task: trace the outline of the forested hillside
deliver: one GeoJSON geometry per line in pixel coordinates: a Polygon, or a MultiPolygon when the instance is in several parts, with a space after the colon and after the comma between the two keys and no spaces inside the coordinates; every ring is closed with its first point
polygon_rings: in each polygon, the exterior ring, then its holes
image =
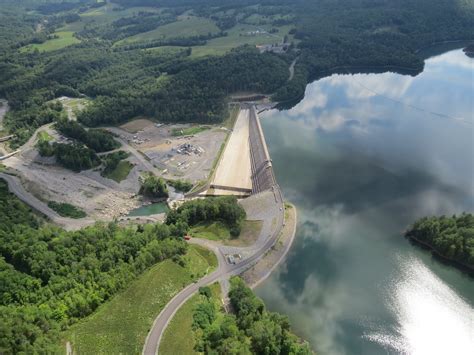
{"type": "Polygon", "coordinates": [[[415,222],[405,234],[406,236],[431,247],[438,254],[448,259],[460,263],[474,271],[474,214],[461,214],[463,215],[448,217],[444,216],[438,217],[424,217],[415,222]]]}
{"type": "Polygon", "coordinates": [[[173,257],[177,258],[185,253],[187,245],[175,236],[181,236],[184,231],[172,225],[149,225],[143,228],[122,228],[113,223],[93,226],[76,232],[68,232],[50,225],[45,225],[21,202],[9,193],[5,181],[0,181],[0,353],[5,354],[32,353],[51,353],[58,352],[56,348],[59,332],[78,320],[90,314],[101,304],[127,285],[133,279],[152,265],[162,260],[173,257]]]}
{"type": "Polygon", "coordinates": [[[297,1],[295,7],[299,19],[295,37],[301,40],[298,46],[301,50],[300,57],[295,69],[295,79],[280,90],[274,98],[284,100],[291,96],[302,97],[307,82],[320,78],[334,72],[369,72],[375,70],[390,70],[404,74],[416,75],[423,70],[425,58],[418,55],[418,50],[439,42],[457,40],[474,40],[474,7],[472,2],[451,0],[404,0],[396,1],[374,0],[316,0],[314,1],[297,1]]]}
{"type": "Polygon", "coordinates": [[[25,141],[37,127],[53,119],[47,101],[62,95],[75,97],[86,95],[94,100],[79,117],[81,122],[93,126],[118,123],[139,115],[146,115],[162,121],[219,122],[226,116],[226,98],[233,92],[252,92],[275,93],[274,100],[285,101],[301,98],[307,82],[335,71],[358,70],[376,67],[416,74],[423,69],[423,59],[417,55],[417,49],[436,42],[474,38],[474,7],[470,1],[438,0],[405,0],[397,1],[371,0],[312,1],[266,0],[227,1],[219,0],[119,0],[105,5],[91,0],[63,1],[45,0],[26,0],[19,3],[7,0],[2,5],[0,28],[0,96],[9,100],[11,111],[6,118],[5,126],[19,137],[13,143],[17,145],[25,141]],[[287,54],[259,53],[254,44],[280,42],[284,39],[294,44],[287,54]],[[295,76],[287,82],[289,64],[296,56],[295,76]],[[247,47],[237,48],[247,42],[247,47]]]}
{"type": "MultiPolygon", "coordinates": [[[[283,354],[306,355],[313,354],[307,343],[302,341],[291,332],[288,318],[275,312],[266,311],[263,301],[255,296],[251,289],[247,287],[242,279],[235,277],[230,280],[231,285],[229,296],[234,314],[225,314],[219,313],[214,302],[209,298],[196,306],[193,316],[193,327],[196,338],[196,350],[208,354],[271,354],[278,355],[283,354]]],[[[208,288],[202,288],[201,293],[205,295],[210,295],[208,288]]]]}

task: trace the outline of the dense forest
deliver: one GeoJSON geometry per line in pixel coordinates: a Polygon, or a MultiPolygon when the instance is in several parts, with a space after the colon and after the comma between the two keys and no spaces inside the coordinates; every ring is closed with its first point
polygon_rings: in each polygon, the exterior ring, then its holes
{"type": "Polygon", "coordinates": [[[428,246],[435,252],[441,256],[465,266],[471,270],[474,270],[474,215],[465,213],[458,216],[446,217],[447,216],[435,217],[424,217],[414,223],[405,234],[408,238],[412,238],[416,241],[428,246]]]}
{"type": "Polygon", "coordinates": [[[68,143],[55,143],[51,144],[48,142],[42,141],[38,143],[39,154],[43,156],[55,156],[58,163],[66,168],[77,172],[90,169],[99,166],[101,162],[101,160],[93,150],[82,144],[78,143],[66,144],[68,143]]]}
{"type": "Polygon", "coordinates": [[[78,122],[65,119],[59,119],[54,127],[60,132],[66,136],[82,143],[91,149],[98,153],[105,152],[119,148],[120,144],[113,137],[111,133],[100,129],[94,129],[86,130],[78,122]]]}
{"type": "Polygon", "coordinates": [[[98,129],[91,129],[87,130],[75,121],[71,121],[64,117],[56,118],[55,129],[73,141],[69,143],[65,143],[51,142],[46,139],[39,139],[36,145],[41,156],[49,157],[54,155],[58,163],[64,167],[74,171],[88,170],[103,163],[104,167],[103,174],[109,173],[115,169],[120,161],[127,157],[126,152],[116,152],[105,156],[101,159],[96,153],[105,152],[116,149],[120,147],[120,143],[115,140],[112,134],[104,130],[98,129]]]}
{"type": "Polygon", "coordinates": [[[0,284],[0,350],[1,354],[16,353],[54,353],[58,333],[74,322],[88,315],[150,266],[162,260],[185,254],[186,246],[183,240],[174,236],[182,236],[183,232],[172,225],[148,225],[144,227],[122,228],[113,223],[96,225],[76,232],[68,232],[56,227],[44,224],[25,205],[10,194],[4,181],[0,179],[0,284]]]}
{"type": "Polygon", "coordinates": [[[231,235],[235,237],[239,235],[241,231],[241,226],[246,217],[246,211],[239,205],[235,196],[224,196],[224,197],[190,200],[185,203],[176,210],[172,210],[167,214],[166,224],[183,225],[187,228],[202,223],[211,223],[216,221],[220,221],[229,227],[231,235]]]}
{"type": "MultiPolygon", "coordinates": [[[[197,305],[193,315],[193,328],[197,337],[196,350],[203,353],[224,355],[229,354],[272,354],[277,355],[282,354],[304,355],[312,353],[307,343],[303,342],[290,331],[290,324],[288,318],[277,313],[267,311],[262,300],[256,297],[240,278],[234,276],[231,280],[231,288],[229,294],[230,301],[235,314],[219,314],[214,302],[207,300],[197,305]]],[[[203,287],[200,292],[208,297],[210,292],[203,287]]]]}
{"type": "Polygon", "coordinates": [[[168,196],[168,191],[167,187],[166,182],[163,178],[156,176],[152,174],[149,174],[143,178],[141,184],[140,188],[139,193],[147,197],[155,199],[166,199],[168,196]]]}
{"type": "Polygon", "coordinates": [[[190,191],[193,187],[193,183],[189,181],[185,180],[167,180],[166,183],[170,186],[174,187],[176,190],[176,191],[185,193],[190,191]]]}
{"type": "Polygon", "coordinates": [[[274,94],[273,99],[283,102],[301,98],[307,82],[336,71],[361,71],[376,67],[414,74],[423,70],[423,59],[417,53],[418,49],[436,42],[474,38],[474,8],[466,1],[440,0],[402,0],[397,2],[380,0],[303,1],[273,0],[252,1],[194,0],[116,0],[117,10],[126,9],[132,6],[148,6],[147,10],[129,14],[106,24],[88,23],[74,33],[77,43],[52,51],[22,51],[27,44],[42,43],[55,36],[56,30],[69,24],[81,23],[77,16],[103,5],[91,0],[61,2],[50,0],[26,0],[19,6],[14,0],[4,0],[0,17],[0,97],[8,99],[11,110],[5,118],[5,126],[18,137],[12,143],[17,146],[25,141],[37,127],[54,120],[58,114],[47,102],[62,95],[73,97],[85,95],[95,100],[78,116],[81,122],[90,126],[119,123],[139,115],[145,115],[162,121],[219,122],[226,116],[228,95],[235,92],[250,91],[274,94]],[[296,41],[295,50],[285,54],[260,53],[252,46],[237,48],[222,56],[193,57],[190,46],[200,45],[215,37],[225,38],[228,30],[255,13],[265,17],[283,13],[286,17],[273,20],[272,25],[290,25],[294,27],[290,32],[296,41]],[[172,22],[188,10],[213,22],[219,30],[208,34],[180,36],[121,44],[120,40],[172,22]],[[153,46],[160,47],[165,45],[188,49],[173,52],[145,50],[153,46]],[[298,57],[292,81],[287,81],[289,63],[298,57]]]}

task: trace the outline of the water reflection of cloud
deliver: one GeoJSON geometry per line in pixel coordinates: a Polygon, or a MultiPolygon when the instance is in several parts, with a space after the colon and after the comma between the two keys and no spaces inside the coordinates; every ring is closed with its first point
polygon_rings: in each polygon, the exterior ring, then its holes
{"type": "Polygon", "coordinates": [[[473,103],[466,94],[466,90],[473,90],[474,60],[464,56],[461,51],[454,51],[440,57],[435,57],[427,61],[425,71],[418,77],[405,76],[393,73],[376,74],[334,75],[307,86],[305,98],[291,110],[284,112],[285,116],[294,121],[303,122],[309,128],[319,129],[323,131],[332,132],[348,128],[356,132],[367,132],[367,127],[374,121],[380,122],[395,119],[402,120],[406,117],[416,116],[420,119],[450,120],[455,123],[472,125],[474,120],[473,103]],[[401,116],[397,117],[385,111],[388,106],[392,111],[399,110],[401,116]],[[453,75],[457,78],[455,84],[447,79],[453,75]],[[453,66],[446,77],[446,66],[453,66]],[[443,76],[436,75],[437,70],[441,72],[443,76]],[[442,61],[446,57],[447,62],[442,61]]]}
{"type": "Polygon", "coordinates": [[[434,66],[435,64],[434,69],[440,66],[445,67],[449,67],[462,68],[466,69],[470,71],[474,71],[474,59],[467,56],[461,51],[455,50],[456,51],[451,51],[438,56],[433,57],[427,60],[426,63],[427,65],[424,67],[428,67],[427,71],[432,70],[429,68],[434,66]]]}
{"type": "MultiPolygon", "coordinates": [[[[390,349],[428,350],[429,344],[416,345],[417,340],[430,341],[423,329],[419,334],[414,327],[423,316],[416,314],[416,302],[391,314],[386,302],[396,304],[396,299],[408,303],[410,284],[401,280],[394,299],[380,297],[387,287],[387,276],[397,268],[397,262],[392,258],[394,250],[412,253],[422,260],[431,260],[428,254],[412,248],[400,235],[402,229],[419,216],[457,213],[474,208],[474,172],[472,131],[461,125],[379,96],[370,96],[355,100],[347,98],[345,85],[354,85],[347,76],[339,84],[330,85],[326,79],[314,83],[305,100],[310,100],[312,95],[326,94],[326,99],[317,98],[315,104],[308,103],[291,112],[269,112],[264,115],[275,119],[264,120],[264,127],[279,181],[287,197],[297,205],[300,222],[297,239],[285,263],[276,274],[256,291],[272,306],[289,315],[295,330],[309,340],[321,354],[379,354],[384,352],[379,344],[390,349]],[[376,344],[360,338],[365,329],[368,335],[381,336],[376,344]],[[394,324],[396,329],[381,328],[379,324],[394,324]]],[[[473,113],[468,90],[456,92],[447,84],[434,89],[438,79],[428,75],[429,70],[400,89],[390,92],[380,86],[380,90],[389,95],[405,95],[402,102],[424,103],[434,110],[442,108],[448,112],[473,113]]],[[[433,291],[421,284],[421,289],[414,286],[416,298],[428,291],[442,297],[443,291],[433,291]]],[[[442,348],[452,343],[450,339],[440,336],[441,331],[435,330],[442,348]]],[[[444,268],[439,274],[454,285],[460,280],[446,276],[444,268]]],[[[428,309],[435,315],[437,305],[433,303],[428,309]]],[[[446,326],[456,325],[449,316],[446,326]]],[[[454,306],[463,311],[462,304],[452,302],[454,306]]],[[[418,277],[418,268],[408,270],[418,277]]],[[[439,270],[433,260],[433,270],[439,270]]],[[[462,296],[471,299],[468,292],[462,296]]],[[[446,325],[438,323],[441,329],[446,325]]]]}
{"type": "Polygon", "coordinates": [[[400,98],[406,94],[415,78],[410,76],[404,76],[392,73],[386,73],[377,75],[369,74],[341,75],[334,75],[327,79],[324,79],[332,86],[343,86],[347,97],[352,100],[365,100],[378,95],[387,96],[393,98],[400,98]]]}
{"type": "Polygon", "coordinates": [[[328,99],[328,95],[322,90],[318,86],[308,85],[306,92],[305,97],[307,96],[311,99],[304,99],[296,106],[291,110],[287,112],[290,117],[300,117],[312,112],[316,109],[325,107],[327,103],[328,99]]]}

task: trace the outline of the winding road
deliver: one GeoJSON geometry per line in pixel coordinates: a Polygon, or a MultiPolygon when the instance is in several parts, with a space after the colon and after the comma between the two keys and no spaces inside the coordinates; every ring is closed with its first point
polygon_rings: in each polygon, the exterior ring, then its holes
{"type": "MultiPolygon", "coordinates": [[[[267,218],[272,228],[271,234],[267,230],[263,243],[256,243],[251,247],[242,248],[245,252],[242,260],[236,264],[229,264],[225,258],[226,248],[204,239],[191,239],[190,243],[203,246],[214,251],[218,259],[218,266],[215,271],[185,288],[174,297],[164,308],[155,320],[146,339],[143,349],[143,354],[154,355],[158,352],[160,341],[164,331],[172,318],[181,305],[185,303],[200,287],[208,285],[217,281],[223,285],[223,294],[227,296],[228,278],[242,273],[257,263],[273,246],[277,241],[284,225],[284,203],[279,185],[274,185],[271,189],[275,205],[268,212],[267,218]]],[[[76,230],[95,223],[91,218],[85,218],[80,220],[62,217],[45,203],[26,191],[18,177],[0,172],[0,179],[4,179],[7,183],[10,191],[32,208],[45,215],[53,222],[69,230],[76,230]]],[[[121,138],[117,138],[122,144],[122,148],[130,152],[149,170],[154,171],[158,170],[136,150],[121,138]]],[[[39,129],[50,129],[51,123],[39,128],[21,149],[33,147],[39,129]]]]}
{"type": "Polygon", "coordinates": [[[234,265],[227,263],[224,256],[218,246],[208,241],[201,239],[191,239],[190,243],[198,244],[206,247],[214,251],[218,258],[218,266],[217,270],[195,283],[188,286],[179,293],[168,303],[155,320],[145,342],[143,350],[143,355],[153,355],[157,354],[162,335],[168,324],[176,312],[199,288],[210,284],[217,281],[223,282],[232,276],[240,274],[258,262],[275,243],[278,239],[284,223],[284,205],[282,195],[279,187],[276,184],[273,188],[276,197],[275,202],[279,206],[277,210],[276,221],[276,227],[274,231],[264,244],[255,249],[254,254],[234,265]]]}
{"type": "Polygon", "coordinates": [[[53,222],[61,226],[67,230],[76,230],[95,223],[95,221],[89,218],[77,219],[73,219],[60,216],[57,212],[48,207],[48,205],[35,197],[30,193],[26,191],[18,177],[10,175],[4,173],[0,173],[0,178],[6,180],[10,192],[14,194],[21,200],[32,208],[46,216],[53,222]]]}

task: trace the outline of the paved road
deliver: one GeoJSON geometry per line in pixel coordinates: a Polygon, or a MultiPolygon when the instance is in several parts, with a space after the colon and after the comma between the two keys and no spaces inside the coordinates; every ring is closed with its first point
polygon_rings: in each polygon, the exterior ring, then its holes
{"type": "Polygon", "coordinates": [[[276,218],[276,227],[274,232],[261,247],[257,249],[253,255],[246,259],[235,265],[229,265],[220,251],[217,246],[210,242],[204,240],[196,239],[191,240],[192,243],[199,244],[214,250],[218,258],[219,264],[217,270],[195,283],[188,286],[175,296],[165,307],[156,319],[147,337],[143,350],[143,354],[148,355],[156,355],[162,335],[172,317],[184,302],[185,303],[200,287],[208,285],[216,281],[222,281],[232,276],[240,274],[252,266],[262,258],[265,254],[277,241],[284,223],[284,207],[281,192],[278,186],[275,186],[276,204],[280,206],[276,218]]]}
{"type": "Polygon", "coordinates": [[[8,183],[9,191],[16,195],[18,198],[37,211],[48,217],[53,222],[62,226],[68,230],[76,230],[95,223],[95,221],[89,218],[77,219],[66,218],[61,216],[56,212],[48,207],[45,203],[41,201],[25,190],[20,181],[17,177],[8,174],[0,173],[0,178],[4,179],[8,183]]]}
{"type": "Polygon", "coordinates": [[[298,58],[295,58],[292,62],[289,68],[289,76],[288,81],[291,81],[293,79],[294,75],[294,68],[298,58]]]}

